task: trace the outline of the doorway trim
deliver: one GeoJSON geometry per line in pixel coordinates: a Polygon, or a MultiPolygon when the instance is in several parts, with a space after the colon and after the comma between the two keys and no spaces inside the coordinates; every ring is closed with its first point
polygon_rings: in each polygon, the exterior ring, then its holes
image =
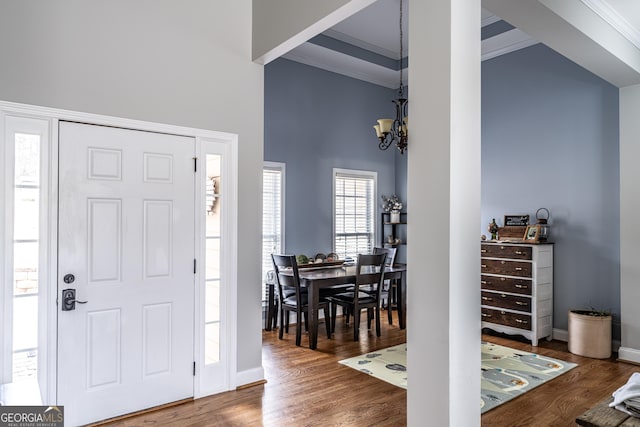
{"type": "MultiPolygon", "coordinates": [[[[191,137],[195,138],[197,152],[202,141],[215,141],[224,143],[227,148],[229,171],[226,178],[231,184],[226,190],[227,218],[232,219],[231,223],[225,230],[228,236],[222,249],[228,254],[225,259],[226,281],[227,290],[225,304],[228,308],[227,315],[227,350],[225,354],[229,362],[226,390],[235,389],[237,382],[237,243],[238,169],[238,135],[229,133],[160,123],[52,108],[4,101],[0,101],[0,131],[4,142],[4,115],[8,115],[49,121],[50,125],[49,149],[48,158],[43,160],[47,165],[48,190],[47,194],[48,206],[44,207],[46,213],[47,237],[45,259],[48,267],[41,277],[46,292],[42,295],[46,308],[38,314],[44,317],[45,338],[39,341],[39,354],[43,355],[45,360],[38,366],[45,369],[44,384],[40,384],[42,400],[45,404],[57,402],[56,386],[57,382],[57,293],[58,192],[58,121],[69,121],[191,137]]],[[[204,325],[196,321],[196,306],[200,301],[196,298],[194,302],[194,344],[204,335],[204,325]]],[[[202,376],[197,374],[194,380],[194,398],[205,396],[209,393],[205,384],[200,384],[202,376]]],[[[202,220],[198,210],[201,206],[196,202],[194,224],[196,231],[201,229],[202,220]]],[[[203,284],[198,278],[195,282],[195,296],[200,295],[203,284]]],[[[196,373],[201,372],[205,362],[196,358],[196,373]]],[[[0,224],[0,235],[6,240],[4,224],[0,224]]],[[[196,192],[200,189],[195,182],[192,191],[196,192]]],[[[3,196],[4,184],[0,190],[0,196],[3,196]]],[[[198,201],[199,194],[195,194],[198,201]]],[[[0,160],[4,160],[1,154],[0,160]]]]}

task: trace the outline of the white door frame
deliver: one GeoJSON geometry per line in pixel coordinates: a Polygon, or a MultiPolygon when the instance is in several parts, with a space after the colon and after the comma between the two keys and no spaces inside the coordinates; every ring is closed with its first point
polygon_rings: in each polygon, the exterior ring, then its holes
{"type": "MultiPolygon", "coordinates": [[[[226,176],[225,204],[227,207],[226,218],[237,219],[238,193],[238,136],[234,134],[116,117],[8,102],[0,100],[0,113],[8,113],[12,115],[49,120],[51,124],[50,147],[47,163],[49,184],[48,193],[47,220],[48,238],[46,259],[51,267],[42,276],[42,282],[47,288],[45,299],[47,310],[40,311],[46,322],[46,341],[41,339],[42,353],[46,359],[38,365],[46,370],[45,384],[41,384],[42,400],[44,404],[57,402],[56,387],[58,378],[56,374],[57,360],[56,346],[57,340],[57,264],[58,160],[58,122],[62,120],[184,136],[196,138],[196,151],[203,141],[223,142],[227,147],[227,162],[230,167],[226,176]]],[[[237,221],[233,221],[224,231],[228,234],[222,249],[228,255],[222,268],[226,270],[227,288],[225,305],[228,309],[227,314],[227,351],[224,356],[229,357],[227,390],[235,389],[237,382],[237,248],[237,221]]],[[[194,313],[194,342],[198,349],[200,337],[204,337],[204,326],[195,315],[200,311],[196,309],[194,313]]],[[[202,376],[197,375],[194,384],[194,398],[212,394],[202,382],[202,376]]],[[[196,279],[194,308],[203,302],[196,297],[202,294],[203,280],[196,279]]],[[[200,211],[203,207],[196,202],[195,230],[202,230],[200,211]]],[[[202,371],[204,360],[196,360],[196,373],[202,371]]],[[[200,244],[200,236],[196,236],[196,244],[200,244]]],[[[199,191],[199,187],[195,185],[193,191],[199,191]]],[[[200,200],[197,193],[196,200],[200,200]]]]}

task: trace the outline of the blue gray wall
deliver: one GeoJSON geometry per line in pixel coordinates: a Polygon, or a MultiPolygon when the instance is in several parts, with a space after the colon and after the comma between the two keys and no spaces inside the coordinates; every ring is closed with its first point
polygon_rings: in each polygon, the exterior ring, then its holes
{"type": "MultiPolygon", "coordinates": [[[[391,101],[397,96],[396,91],[284,59],[278,59],[265,66],[265,131],[264,160],[286,162],[286,211],[285,248],[288,253],[313,255],[318,252],[329,253],[333,248],[332,235],[332,180],[333,168],[341,168],[372,171],[378,172],[377,202],[381,194],[390,195],[395,193],[395,150],[380,151],[377,147],[377,140],[372,126],[379,117],[391,117],[394,111],[391,101]]],[[[380,210],[378,202],[376,219],[380,210]]]]}
{"type": "Polygon", "coordinates": [[[481,233],[487,234],[486,227],[494,216],[501,226],[503,214],[529,213],[533,218],[538,207],[546,207],[551,211],[551,238],[555,243],[554,327],[566,330],[568,309],[593,307],[612,311],[617,321],[613,337],[619,337],[620,283],[619,258],[619,126],[618,89],[541,44],[484,62],[482,66],[482,225],[481,233]]]}
{"type": "MultiPolygon", "coordinates": [[[[537,45],[482,63],[482,229],[479,234],[487,234],[486,227],[494,216],[501,226],[503,215],[529,213],[533,219],[538,208],[545,207],[551,211],[551,233],[555,248],[554,328],[567,330],[567,310],[575,308],[595,308],[611,310],[616,316],[614,337],[619,338],[620,277],[619,266],[619,156],[618,92],[616,88],[543,45],[537,45]]],[[[377,149],[371,126],[376,118],[389,116],[395,91],[286,60],[280,59],[265,66],[265,160],[286,162],[287,166],[286,252],[311,254],[331,249],[332,167],[378,171],[378,195],[398,193],[406,203],[406,157],[392,151],[381,152],[377,149]]],[[[406,252],[402,246],[398,259],[404,259],[406,252]]]]}

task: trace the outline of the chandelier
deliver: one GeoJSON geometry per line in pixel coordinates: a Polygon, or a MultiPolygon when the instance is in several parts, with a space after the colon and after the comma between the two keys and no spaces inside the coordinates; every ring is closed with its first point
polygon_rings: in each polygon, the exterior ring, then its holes
{"type": "Polygon", "coordinates": [[[395,105],[395,119],[390,119],[386,118],[377,120],[378,124],[373,126],[379,141],[379,150],[386,150],[394,143],[402,155],[407,148],[408,136],[408,125],[407,108],[408,100],[405,96],[405,88],[403,84],[403,66],[402,62],[403,54],[403,28],[402,24],[403,16],[403,0],[400,0],[400,17],[399,21],[400,35],[400,81],[398,93],[398,98],[392,101],[395,105]]]}

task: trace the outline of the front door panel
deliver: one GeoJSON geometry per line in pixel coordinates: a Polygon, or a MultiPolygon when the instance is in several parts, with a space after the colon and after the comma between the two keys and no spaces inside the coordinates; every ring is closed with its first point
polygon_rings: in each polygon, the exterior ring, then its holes
{"type": "Polygon", "coordinates": [[[59,138],[60,152],[59,178],[58,355],[58,404],[64,405],[67,423],[75,425],[104,419],[193,396],[194,212],[194,179],[193,160],[196,142],[192,138],[84,124],[61,122],[59,138]],[[64,289],[76,289],[74,310],[63,311],[62,297],[64,289]]]}

